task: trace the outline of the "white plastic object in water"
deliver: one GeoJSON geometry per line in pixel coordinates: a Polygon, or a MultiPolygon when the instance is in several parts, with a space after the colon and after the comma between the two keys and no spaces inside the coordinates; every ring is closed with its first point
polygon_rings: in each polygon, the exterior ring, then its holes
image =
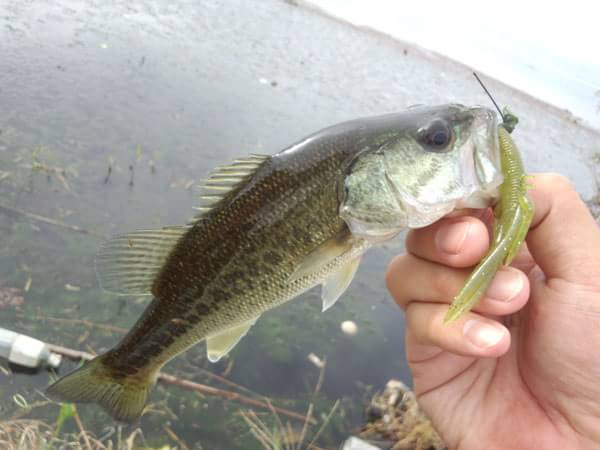
{"type": "Polygon", "coordinates": [[[0,329],[0,357],[6,359],[10,362],[24,367],[33,368],[48,367],[57,368],[60,364],[61,360],[61,356],[50,351],[47,345],[43,342],[25,335],[1,328],[0,329]]]}
{"type": "Polygon", "coordinates": [[[343,333],[349,336],[355,336],[358,330],[357,324],[354,321],[348,320],[341,322],[340,327],[343,333]]]}
{"type": "Polygon", "coordinates": [[[355,437],[350,437],[345,441],[343,445],[342,450],[382,450],[378,447],[374,446],[363,440],[355,437]]]}

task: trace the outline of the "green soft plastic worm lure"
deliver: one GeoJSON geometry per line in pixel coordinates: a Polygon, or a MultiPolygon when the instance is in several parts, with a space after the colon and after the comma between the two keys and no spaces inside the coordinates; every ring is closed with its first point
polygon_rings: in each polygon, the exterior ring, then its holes
{"type": "Polygon", "coordinates": [[[462,289],[454,299],[444,319],[445,324],[456,320],[474,307],[486,291],[497,271],[501,266],[510,264],[522,245],[534,214],[533,205],[527,196],[527,178],[519,151],[510,135],[519,120],[505,108],[501,114],[503,121],[498,128],[498,133],[500,149],[501,170],[505,179],[500,187],[500,197],[494,208],[495,221],[493,242],[487,253],[470,275],[462,289]]]}

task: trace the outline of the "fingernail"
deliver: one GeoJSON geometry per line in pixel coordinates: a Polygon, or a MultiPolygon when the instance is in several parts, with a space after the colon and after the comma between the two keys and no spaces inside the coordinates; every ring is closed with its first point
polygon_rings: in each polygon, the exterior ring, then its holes
{"type": "Polygon", "coordinates": [[[481,348],[488,348],[497,344],[502,338],[504,334],[504,329],[499,325],[494,325],[473,319],[466,322],[463,329],[464,336],[475,345],[481,348]]]}
{"type": "Polygon", "coordinates": [[[452,222],[442,225],[438,230],[435,237],[435,243],[439,250],[449,254],[457,254],[461,251],[471,227],[471,222],[460,221],[458,222],[452,222]]]}
{"type": "Polygon", "coordinates": [[[511,302],[523,288],[523,278],[519,272],[515,269],[509,268],[503,268],[497,272],[492,282],[488,288],[485,296],[490,300],[504,302],[511,302]]]}

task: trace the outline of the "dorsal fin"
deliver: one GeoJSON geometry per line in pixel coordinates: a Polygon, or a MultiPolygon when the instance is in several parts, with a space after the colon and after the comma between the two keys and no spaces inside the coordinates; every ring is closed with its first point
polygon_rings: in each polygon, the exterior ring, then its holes
{"type": "Polygon", "coordinates": [[[155,230],[141,230],[113,237],[102,246],[96,257],[96,271],[101,287],[110,292],[122,295],[151,295],[151,289],[157,274],[164,264],[169,254],[179,239],[189,229],[188,225],[177,227],[167,227],[155,230]]]}
{"type": "Polygon", "coordinates": [[[217,167],[210,173],[207,179],[199,183],[198,188],[200,191],[200,205],[194,208],[200,212],[194,217],[194,221],[200,218],[215,207],[220,201],[238,191],[254,174],[270,156],[267,155],[252,154],[246,157],[233,160],[230,164],[217,167]]]}
{"type": "Polygon", "coordinates": [[[270,156],[266,155],[252,154],[244,158],[235,159],[231,164],[218,167],[210,173],[208,179],[200,184],[202,204],[195,209],[200,211],[187,226],[167,227],[157,230],[142,230],[114,237],[103,245],[96,258],[96,269],[98,278],[102,288],[110,292],[123,295],[151,295],[151,290],[156,277],[176,243],[189,228],[222,200],[238,191],[244,184],[270,156]]]}

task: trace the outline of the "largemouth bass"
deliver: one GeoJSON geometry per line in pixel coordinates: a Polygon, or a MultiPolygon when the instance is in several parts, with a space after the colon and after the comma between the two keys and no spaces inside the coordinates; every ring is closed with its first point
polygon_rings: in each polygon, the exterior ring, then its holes
{"type": "Polygon", "coordinates": [[[395,236],[403,229],[427,226],[458,207],[486,207],[497,198],[502,180],[495,113],[487,108],[444,105],[355,120],[327,128],[274,155],[251,155],[215,170],[205,183],[201,212],[188,225],[136,232],[114,238],[103,246],[97,259],[97,271],[103,288],[124,294],[152,294],[153,300],[127,335],[112,349],[50,385],[48,395],[61,401],[98,403],[117,420],[132,420],[140,415],[161,366],[199,341],[206,340],[208,360],[216,361],[228,352],[247,332],[261,314],[317,285],[322,285],[323,311],[332,306],[351,283],[363,253],[371,246],[395,236]]]}

